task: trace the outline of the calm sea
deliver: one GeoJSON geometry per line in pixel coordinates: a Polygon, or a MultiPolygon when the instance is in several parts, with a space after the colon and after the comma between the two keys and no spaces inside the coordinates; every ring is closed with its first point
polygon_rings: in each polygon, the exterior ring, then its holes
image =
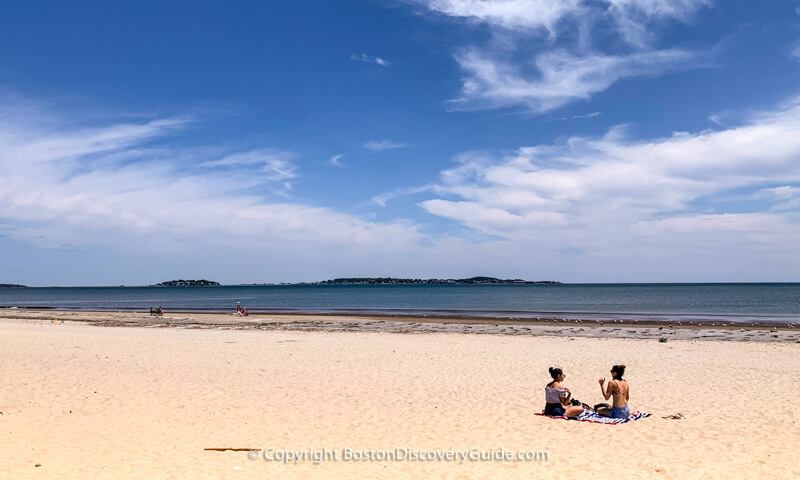
{"type": "Polygon", "coordinates": [[[578,284],[544,285],[507,284],[495,285],[368,285],[338,286],[252,286],[192,287],[100,287],[0,289],[0,308],[27,307],[79,310],[140,311],[159,306],[167,310],[206,312],[231,312],[239,301],[252,313],[282,312],[388,314],[536,318],[627,319],[664,321],[697,320],[725,320],[735,322],[800,322],[800,283],[760,284],[578,284]]]}

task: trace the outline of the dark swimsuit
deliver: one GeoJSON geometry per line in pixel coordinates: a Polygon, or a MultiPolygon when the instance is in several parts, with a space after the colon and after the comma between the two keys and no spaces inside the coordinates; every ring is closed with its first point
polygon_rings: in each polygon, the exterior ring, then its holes
{"type": "Polygon", "coordinates": [[[564,416],[565,412],[564,406],[560,403],[546,403],[544,411],[544,415],[559,416],[564,416]]]}

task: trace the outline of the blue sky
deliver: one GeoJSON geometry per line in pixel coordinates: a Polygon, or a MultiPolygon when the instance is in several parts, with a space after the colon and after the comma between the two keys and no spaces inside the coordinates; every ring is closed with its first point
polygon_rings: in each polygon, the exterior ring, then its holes
{"type": "Polygon", "coordinates": [[[460,277],[476,275],[585,282],[799,281],[800,258],[800,3],[691,0],[387,0],[383,1],[211,2],[4,2],[0,10],[0,283],[43,285],[147,284],[175,278],[207,278],[227,283],[312,281],[344,276],[460,277]]]}

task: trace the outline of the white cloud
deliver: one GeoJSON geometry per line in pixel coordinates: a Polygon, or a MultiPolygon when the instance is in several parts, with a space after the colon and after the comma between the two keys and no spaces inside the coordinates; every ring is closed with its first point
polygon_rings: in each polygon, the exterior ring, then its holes
{"type": "MultiPolygon", "coordinates": [[[[70,128],[56,116],[40,112],[39,117],[49,119],[45,122],[0,122],[0,222],[4,234],[10,238],[37,243],[43,246],[104,244],[108,246],[153,251],[163,248],[176,252],[212,252],[218,247],[255,253],[264,251],[288,253],[318,246],[344,251],[358,245],[363,251],[383,251],[407,247],[422,238],[416,227],[405,222],[375,222],[327,208],[290,201],[276,201],[269,198],[282,194],[273,183],[297,177],[294,166],[288,161],[289,153],[266,149],[234,153],[214,161],[201,147],[182,149],[165,145],[165,141],[176,129],[189,127],[185,120],[167,118],[140,123],[114,123],[87,128],[70,128]]],[[[0,103],[6,113],[14,109],[0,103]]]]}
{"type": "Polygon", "coordinates": [[[388,140],[378,140],[376,141],[369,141],[364,144],[363,147],[364,148],[371,151],[381,151],[393,149],[404,148],[411,146],[407,144],[393,142],[388,140]]]}
{"type": "Polygon", "coordinates": [[[673,19],[688,21],[689,17],[700,8],[711,5],[711,0],[602,0],[598,1],[586,0],[422,0],[428,9],[448,16],[465,18],[495,27],[519,31],[543,30],[553,37],[558,34],[559,24],[564,23],[580,24],[582,20],[608,16],[615,22],[624,37],[638,44],[638,36],[641,32],[641,26],[656,20],[673,19]]]}
{"type": "Polygon", "coordinates": [[[338,154],[331,157],[328,162],[331,165],[338,167],[343,167],[344,165],[340,160],[346,156],[343,154],[338,154]]]}
{"type": "Polygon", "coordinates": [[[201,165],[207,167],[231,167],[261,165],[266,177],[270,180],[281,181],[298,177],[296,173],[297,167],[290,160],[296,156],[292,153],[268,149],[263,149],[246,152],[233,154],[217,160],[203,162],[201,165]]]}
{"type": "Polygon", "coordinates": [[[604,0],[609,4],[612,9],[622,12],[628,12],[628,14],[637,13],[645,16],[645,20],[656,17],[662,17],[675,18],[688,21],[688,17],[695,13],[699,8],[711,6],[714,3],[710,0],[604,0]]]}
{"type": "Polygon", "coordinates": [[[430,11],[487,25],[494,34],[486,46],[462,48],[455,56],[464,73],[461,96],[453,101],[457,109],[494,108],[522,106],[534,113],[546,112],[576,100],[589,99],[592,95],[605,90],[621,79],[645,75],[656,75],[675,68],[686,68],[693,54],[677,48],[656,50],[650,48],[653,38],[649,27],[668,21],[688,22],[697,10],[712,3],[708,0],[428,0],[422,2],[430,11]],[[604,53],[591,39],[592,26],[598,22],[610,26],[629,47],[604,53]],[[531,41],[531,35],[546,32],[549,41],[531,41]]]}
{"type": "Polygon", "coordinates": [[[351,54],[350,58],[353,60],[358,61],[369,63],[373,63],[385,67],[389,67],[392,63],[384,58],[367,55],[362,53],[360,54],[351,54]]]}
{"type": "MultiPolygon", "coordinates": [[[[652,242],[662,242],[665,238],[673,242],[672,249],[688,243],[693,249],[709,249],[749,251],[750,257],[756,252],[766,253],[771,250],[779,257],[791,253],[800,235],[800,223],[787,214],[757,213],[738,214],[728,213],[712,215],[696,215],[641,222],[632,226],[631,231],[644,241],[650,236],[652,242]]],[[[793,259],[785,258],[790,264],[793,259]]]]}
{"type": "Polygon", "coordinates": [[[522,73],[521,65],[486,57],[480,52],[473,50],[457,57],[460,66],[467,74],[463,82],[462,97],[453,101],[457,107],[470,108],[494,108],[524,104],[533,112],[541,113],[554,109],[577,99],[589,99],[593,94],[603,91],[621,78],[651,74],[671,68],[691,58],[691,53],[676,50],[645,52],[621,56],[605,55],[575,56],[565,51],[555,51],[542,54],[535,59],[535,66],[538,73],[534,78],[522,73]]]}
{"type": "Polygon", "coordinates": [[[718,114],[712,114],[708,116],[708,119],[712,122],[720,126],[725,126],[722,121],[722,116],[718,114]]]}
{"type": "Polygon", "coordinates": [[[800,188],[793,186],[785,185],[779,187],[763,189],[758,191],[753,197],[757,199],[764,199],[775,202],[770,209],[776,211],[796,211],[800,210],[800,188]]]}
{"type": "Polygon", "coordinates": [[[505,0],[491,1],[469,0],[431,0],[426,3],[429,9],[449,16],[469,18],[474,20],[509,29],[544,29],[552,33],[555,32],[557,24],[565,17],[579,13],[582,7],[583,0],[505,0]]]}
{"type": "MultiPolygon", "coordinates": [[[[776,201],[795,198],[800,177],[800,104],[799,97],[774,112],[758,115],[743,125],[725,130],[675,134],[671,137],[647,141],[627,140],[622,129],[614,129],[602,138],[573,137],[563,143],[520,148],[516,154],[498,159],[486,154],[461,155],[454,168],[442,172],[440,183],[433,188],[439,197],[422,202],[421,206],[432,214],[454,220],[473,229],[517,243],[533,242],[543,248],[560,246],[590,251],[640,249],[656,244],[671,248],[669,242],[686,243],[691,232],[706,235],[711,231],[721,232],[737,229],[750,232],[746,236],[755,248],[766,245],[779,251],[794,248],[790,238],[800,232],[797,209],[782,208],[782,214],[764,213],[761,205],[751,204],[754,211],[745,213],[727,211],[717,204],[718,211],[698,211],[693,202],[704,199],[714,205],[714,195],[738,189],[767,188],[776,201]],[[665,233],[661,238],[641,240],[641,235],[654,232],[665,233]],[[666,236],[668,232],[683,235],[681,239],[666,236]]],[[[716,238],[724,245],[731,240],[716,238]]]]}
{"type": "Polygon", "coordinates": [[[781,200],[789,199],[791,198],[800,197],[800,188],[792,186],[783,186],[761,190],[760,192],[781,200]]]}
{"type": "Polygon", "coordinates": [[[787,226],[792,230],[800,233],[800,225],[781,225],[787,223],[784,217],[766,213],[750,213],[748,214],[726,214],[708,215],[682,216],[659,220],[639,222],[631,227],[633,231],[649,235],[663,235],[669,233],[675,233],[690,234],[712,232],[734,233],[744,235],[755,233],[774,231],[776,226],[787,226]]]}
{"type": "Polygon", "coordinates": [[[568,120],[581,119],[592,118],[600,116],[603,113],[599,112],[590,112],[592,113],[577,115],[570,116],[568,117],[563,117],[559,119],[561,120],[568,120]]]}
{"type": "Polygon", "coordinates": [[[656,20],[675,19],[685,22],[700,8],[712,5],[711,0],[605,0],[610,4],[609,12],[616,23],[621,35],[628,43],[640,47],[646,47],[655,37],[647,30],[647,26],[656,20]]]}
{"type": "Polygon", "coordinates": [[[429,191],[433,188],[430,184],[425,186],[401,188],[393,191],[380,194],[371,198],[372,202],[384,208],[389,201],[399,197],[407,196],[429,191]]]}
{"type": "Polygon", "coordinates": [[[796,47],[792,52],[792,55],[796,57],[800,57],[800,47],[796,47]]]}

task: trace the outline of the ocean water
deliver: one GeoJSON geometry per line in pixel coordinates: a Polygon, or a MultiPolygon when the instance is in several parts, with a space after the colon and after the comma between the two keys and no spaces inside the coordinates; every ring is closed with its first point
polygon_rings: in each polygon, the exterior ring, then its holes
{"type": "Polygon", "coordinates": [[[562,318],[676,321],[680,320],[800,323],[800,283],[785,283],[729,284],[577,284],[543,285],[509,284],[487,285],[385,285],[165,287],[0,288],[0,308],[45,308],[79,310],[146,311],[152,306],[162,306],[165,310],[203,312],[233,312],[238,301],[252,313],[285,312],[461,316],[473,316],[507,318],[562,318]]]}

